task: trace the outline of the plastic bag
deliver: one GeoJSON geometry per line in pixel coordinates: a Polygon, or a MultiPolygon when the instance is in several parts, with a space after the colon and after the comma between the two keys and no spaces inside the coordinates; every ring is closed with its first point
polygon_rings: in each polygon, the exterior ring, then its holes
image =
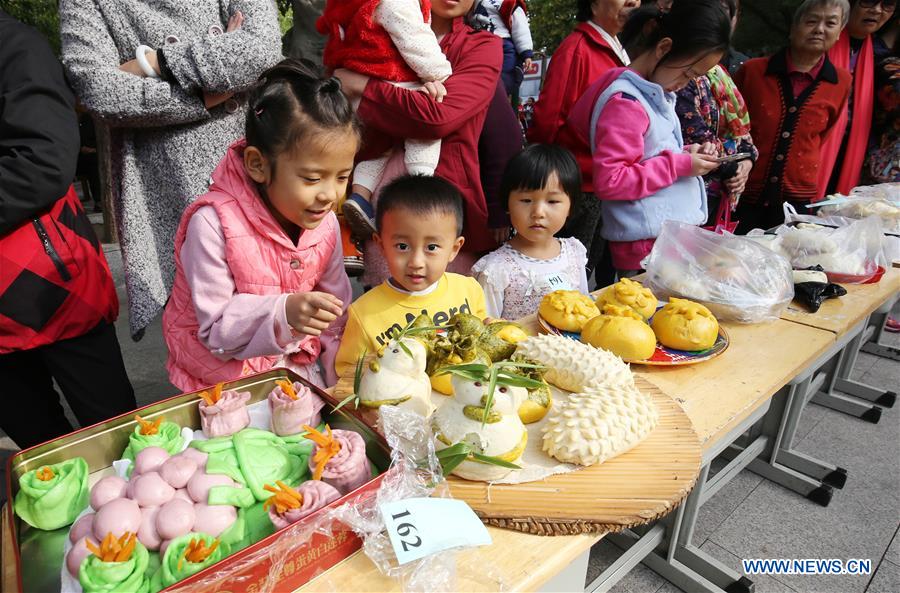
{"type": "MultiPolygon", "coordinates": [[[[853,219],[862,219],[872,216],[877,216],[882,222],[885,232],[900,234],[900,205],[887,199],[874,198],[861,195],[851,194],[844,202],[819,208],[819,217],[825,217],[838,216],[853,219]]],[[[896,199],[900,199],[900,186],[898,186],[896,199]]]]}
{"type": "Polygon", "coordinates": [[[863,283],[872,281],[882,274],[886,263],[883,251],[883,233],[880,219],[874,216],[859,220],[837,217],[822,218],[797,214],[791,205],[785,203],[785,224],[775,229],[776,239],[769,243],[770,248],[788,258],[794,268],[804,269],[820,264],[829,276],[829,280],[849,283],[863,283]]]}
{"type": "MultiPolygon", "coordinates": [[[[364,541],[363,551],[383,574],[398,579],[404,592],[450,592],[458,590],[456,575],[456,556],[453,549],[398,565],[379,507],[383,503],[409,498],[435,496],[451,498],[449,488],[443,478],[441,465],[436,455],[433,435],[429,423],[416,414],[396,406],[383,406],[379,408],[380,427],[391,449],[392,464],[375,497],[353,506],[345,505],[334,510],[332,515],[351,528],[364,541]]],[[[467,578],[476,578],[484,581],[488,590],[505,591],[501,578],[497,576],[487,561],[483,566],[467,565],[467,578]]]]}
{"type": "Polygon", "coordinates": [[[835,217],[858,220],[871,216],[876,216],[881,220],[884,234],[883,241],[883,248],[886,262],[900,261],[900,183],[890,183],[877,185],[857,187],[852,190],[850,196],[834,196],[845,199],[840,203],[820,207],[818,214],[823,218],[823,224],[843,225],[835,223],[835,217]]]}
{"type": "Polygon", "coordinates": [[[658,298],[681,297],[703,303],[721,320],[754,323],[776,320],[794,296],[791,267],[787,260],[751,240],[727,233],[719,235],[688,224],[667,220],[649,256],[642,263],[648,274],[648,285],[658,298]]]}

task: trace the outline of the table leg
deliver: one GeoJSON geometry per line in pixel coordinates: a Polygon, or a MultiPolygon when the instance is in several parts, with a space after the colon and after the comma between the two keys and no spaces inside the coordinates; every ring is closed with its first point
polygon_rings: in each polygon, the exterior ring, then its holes
{"type": "Polygon", "coordinates": [[[884,328],[895,301],[886,303],[872,315],[867,332],[867,336],[861,347],[861,351],[878,356],[895,360],[900,360],[900,349],[884,344],[883,342],[886,332],[884,328]]]}
{"type": "Polygon", "coordinates": [[[731,460],[710,482],[708,496],[712,495],[734,475],[745,467],[753,472],[824,506],[830,503],[833,493],[832,486],[822,483],[822,477],[836,472],[838,468],[809,457],[804,467],[811,473],[804,473],[783,462],[787,459],[794,460],[790,456],[781,454],[780,447],[792,440],[801,411],[803,386],[810,384],[810,376],[798,384],[786,386],[775,395],[765,415],[753,430],[760,435],[743,447],[732,445],[722,452],[722,457],[731,460]],[[716,480],[724,473],[723,479],[716,480]]]}
{"type": "Polygon", "coordinates": [[[896,400],[896,393],[872,387],[850,379],[854,367],[858,359],[858,355],[862,346],[869,342],[870,338],[876,333],[876,326],[881,331],[891,309],[889,304],[886,312],[872,314],[858,337],[858,342],[851,341],[846,350],[847,354],[837,370],[837,377],[833,385],[833,389],[877,404],[884,407],[892,408],[896,400]],[[881,320],[875,320],[880,314],[881,320]]]}
{"type": "Polygon", "coordinates": [[[573,561],[563,570],[543,585],[539,591],[544,592],[558,592],[562,593],[580,590],[584,585],[586,579],[590,550],[588,549],[573,561]]]}
{"type": "Polygon", "coordinates": [[[586,593],[604,593],[608,591],[626,575],[638,564],[646,559],[664,539],[665,526],[659,521],[641,536],[627,529],[618,534],[609,534],[605,537],[623,550],[622,555],[591,582],[587,584],[582,580],[578,587],[583,586],[586,593]]]}
{"type": "Polygon", "coordinates": [[[841,341],[843,346],[837,354],[835,362],[827,364],[825,387],[811,395],[812,401],[829,408],[858,417],[869,422],[876,423],[881,419],[882,408],[870,402],[880,400],[893,402],[896,396],[891,392],[877,389],[849,379],[861,345],[868,322],[867,318],[855,328],[841,341]],[[863,394],[868,401],[862,400],[852,396],[854,392],[863,394]]]}
{"type": "MultiPolygon", "coordinates": [[[[766,415],[770,404],[766,404],[734,428],[715,445],[704,452],[703,467],[694,488],[671,519],[665,543],[642,560],[645,565],[683,590],[692,592],[715,593],[729,592],[738,593],[752,592],[754,588],[752,581],[708,555],[692,544],[693,537],[700,507],[713,495],[766,448],[770,437],[764,435],[752,436],[746,452],[737,455],[721,470],[710,478],[710,463],[747,432],[766,415]]],[[[613,537],[610,541],[622,546],[622,539],[613,537]]]]}

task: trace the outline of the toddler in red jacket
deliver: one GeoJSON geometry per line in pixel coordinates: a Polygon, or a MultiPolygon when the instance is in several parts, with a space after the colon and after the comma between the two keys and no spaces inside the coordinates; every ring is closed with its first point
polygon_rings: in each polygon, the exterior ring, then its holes
{"type": "MultiPolygon", "coordinates": [[[[328,0],[322,16],[317,23],[318,32],[329,36],[323,58],[325,65],[332,69],[344,68],[373,77],[377,77],[407,88],[416,88],[425,83],[424,90],[439,102],[447,92],[441,83],[451,75],[451,67],[430,27],[430,0],[328,0]]],[[[345,218],[357,240],[369,240],[375,231],[373,207],[369,199],[383,174],[389,153],[378,158],[358,163],[353,174],[352,192],[341,208],[345,218]]],[[[405,143],[405,164],[409,174],[434,175],[440,155],[441,140],[407,139],[405,143]]]]}

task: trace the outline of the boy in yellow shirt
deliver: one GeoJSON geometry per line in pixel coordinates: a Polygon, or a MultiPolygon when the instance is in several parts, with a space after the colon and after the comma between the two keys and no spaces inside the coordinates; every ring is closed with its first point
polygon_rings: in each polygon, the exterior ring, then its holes
{"type": "Polygon", "coordinates": [[[347,322],[334,365],[339,376],[354,368],[362,351],[375,352],[423,312],[428,315],[434,325],[445,325],[452,316],[458,313],[470,313],[482,319],[486,317],[485,296],[479,284],[474,278],[446,272],[447,265],[454,260],[463,244],[463,202],[459,191],[449,182],[439,177],[417,176],[403,176],[392,182],[382,190],[377,206],[375,239],[383,251],[391,277],[362,296],[349,307],[347,322]]]}

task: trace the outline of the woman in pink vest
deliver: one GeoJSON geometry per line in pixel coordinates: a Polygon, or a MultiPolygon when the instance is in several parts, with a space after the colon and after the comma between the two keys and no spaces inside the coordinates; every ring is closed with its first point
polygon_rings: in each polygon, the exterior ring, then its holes
{"type": "Polygon", "coordinates": [[[352,109],[336,79],[323,80],[297,60],[286,60],[262,74],[262,82],[251,99],[246,122],[246,139],[234,142],[214,172],[210,191],[196,200],[184,214],[175,238],[176,280],[162,320],[169,353],[167,365],[171,382],[181,389],[191,390],[277,367],[288,367],[318,385],[334,384],[333,364],[352,290],[345,272],[337,219],[331,209],[345,192],[360,138],[352,109]],[[319,368],[320,357],[325,376],[319,368]]]}

